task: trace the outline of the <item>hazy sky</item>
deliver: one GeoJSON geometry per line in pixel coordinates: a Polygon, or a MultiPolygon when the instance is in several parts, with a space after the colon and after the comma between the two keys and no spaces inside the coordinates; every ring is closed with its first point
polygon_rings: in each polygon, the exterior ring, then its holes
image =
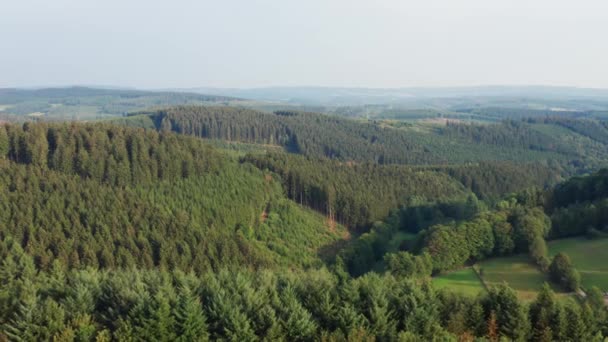
{"type": "Polygon", "coordinates": [[[214,0],[0,0],[0,87],[19,86],[93,84],[159,88],[211,86],[218,87],[247,87],[281,85],[302,85],[380,87],[480,85],[485,84],[536,84],[608,87],[608,1],[562,0],[370,0],[366,1],[350,0],[214,0]]]}

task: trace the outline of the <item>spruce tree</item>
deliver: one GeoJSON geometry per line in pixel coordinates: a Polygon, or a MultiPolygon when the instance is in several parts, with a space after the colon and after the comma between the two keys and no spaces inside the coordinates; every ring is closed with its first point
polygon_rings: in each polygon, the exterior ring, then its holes
{"type": "Polygon", "coordinates": [[[206,320],[200,300],[187,286],[183,286],[180,290],[177,306],[175,312],[177,331],[177,337],[176,341],[208,341],[209,337],[208,336],[206,320]]]}

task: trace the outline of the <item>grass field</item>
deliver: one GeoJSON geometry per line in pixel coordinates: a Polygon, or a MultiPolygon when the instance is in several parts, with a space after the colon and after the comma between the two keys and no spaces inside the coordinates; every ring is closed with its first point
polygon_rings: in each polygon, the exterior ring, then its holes
{"type": "MultiPolygon", "coordinates": [[[[560,297],[565,299],[567,294],[557,286],[550,283],[547,275],[542,273],[530,260],[528,256],[524,254],[512,256],[488,259],[477,264],[481,271],[482,279],[487,286],[491,286],[506,283],[517,292],[520,299],[526,301],[530,301],[535,299],[538,291],[546,281],[560,297]]],[[[581,275],[583,287],[597,286],[604,291],[608,291],[608,239],[590,240],[582,237],[552,241],[548,243],[550,258],[559,252],[565,252],[571,259],[574,265],[581,275]]],[[[440,275],[433,278],[433,284],[437,289],[448,288],[460,293],[475,295],[485,290],[483,286],[471,267],[440,275]]]]}
{"type": "Polygon", "coordinates": [[[591,240],[584,238],[571,238],[553,241],[548,244],[551,257],[559,252],[564,252],[569,256],[577,270],[580,272],[583,286],[586,287],[596,286],[600,288],[604,291],[608,291],[608,239],[603,239],[591,240]]]}
{"type": "Polygon", "coordinates": [[[480,280],[473,270],[469,267],[463,269],[440,275],[433,278],[432,282],[436,289],[440,289],[447,288],[456,292],[474,296],[485,290],[480,280]]]}
{"type": "MultiPolygon", "coordinates": [[[[533,300],[536,296],[537,292],[542,286],[544,282],[549,282],[547,276],[540,271],[535,265],[531,263],[527,255],[518,255],[514,256],[504,257],[490,259],[479,263],[483,280],[489,286],[502,284],[503,282],[508,284],[512,288],[517,291],[519,298],[525,301],[533,300]]],[[[556,292],[561,291],[557,288],[552,286],[556,292]]]]}

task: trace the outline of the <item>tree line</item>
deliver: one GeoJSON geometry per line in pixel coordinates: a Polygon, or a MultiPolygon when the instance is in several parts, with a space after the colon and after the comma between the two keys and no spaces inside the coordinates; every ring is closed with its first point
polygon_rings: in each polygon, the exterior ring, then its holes
{"type": "Polygon", "coordinates": [[[16,163],[26,165],[43,170],[51,170],[69,174],[76,174],[83,178],[96,180],[109,185],[124,186],[131,184],[148,184],[157,180],[185,178],[206,173],[221,168],[221,157],[206,144],[200,141],[186,137],[180,138],[174,135],[104,124],[60,124],[26,123],[21,126],[15,125],[7,125],[0,127],[0,157],[16,163]]]}
{"type": "MultiPolygon", "coordinates": [[[[528,122],[512,120],[490,125],[477,125],[448,122],[446,126],[429,129],[423,133],[413,129],[405,129],[374,121],[360,121],[314,113],[294,111],[278,111],[270,113],[235,107],[178,106],[147,114],[157,130],[170,131],[206,138],[253,143],[279,145],[289,151],[313,157],[324,157],[344,161],[369,162],[381,164],[433,165],[490,160],[534,161],[539,159],[546,160],[570,160],[587,156],[585,150],[574,148],[560,138],[533,128],[528,122]]],[[[140,120],[137,115],[132,120],[140,120]]]]}
{"type": "Polygon", "coordinates": [[[284,271],[252,271],[229,269],[197,275],[175,271],[151,270],[99,271],[94,269],[66,270],[59,261],[47,272],[36,272],[33,261],[14,241],[6,240],[0,243],[2,259],[0,267],[0,340],[104,341],[119,340],[189,341],[230,340],[351,341],[355,340],[406,341],[442,340],[447,341],[499,340],[530,341],[570,340],[575,341],[601,341],[608,332],[607,311],[600,291],[594,288],[581,303],[573,300],[557,300],[550,287],[545,286],[530,305],[519,301],[514,291],[505,285],[490,288],[487,293],[474,297],[436,290],[425,280],[413,280],[401,276],[371,274],[351,279],[338,269],[331,273],[325,269],[304,272],[284,271]]]}

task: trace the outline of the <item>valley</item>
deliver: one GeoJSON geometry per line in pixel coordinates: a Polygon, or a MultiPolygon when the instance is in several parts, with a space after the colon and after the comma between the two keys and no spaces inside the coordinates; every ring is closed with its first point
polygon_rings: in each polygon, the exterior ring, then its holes
{"type": "MultiPolygon", "coordinates": [[[[590,312],[596,315],[594,333],[601,333],[605,318],[604,294],[608,289],[608,275],[605,263],[608,240],[608,126],[601,116],[568,112],[561,116],[494,108],[474,111],[497,120],[437,118],[437,112],[426,109],[411,112],[411,117],[359,118],[293,109],[268,111],[237,105],[232,98],[204,96],[194,102],[197,95],[169,96],[161,109],[154,104],[160,94],[111,91],[104,105],[126,96],[130,112],[89,115],[78,106],[72,109],[82,114],[69,121],[48,112],[36,117],[13,110],[64,92],[57,90],[15,96],[20,101],[2,105],[8,121],[0,127],[0,284],[0,337],[27,334],[45,340],[72,333],[119,340],[126,338],[169,340],[190,330],[207,340],[251,340],[262,339],[315,340],[327,335],[339,341],[354,334],[388,340],[408,334],[422,340],[438,336],[488,335],[486,324],[496,324],[509,339],[541,329],[557,329],[566,321],[545,322],[534,315],[536,307],[588,321],[590,312]],[[54,319],[55,329],[44,318],[54,319]]],[[[62,90],[85,103],[99,100],[98,90],[62,90]]]]}

